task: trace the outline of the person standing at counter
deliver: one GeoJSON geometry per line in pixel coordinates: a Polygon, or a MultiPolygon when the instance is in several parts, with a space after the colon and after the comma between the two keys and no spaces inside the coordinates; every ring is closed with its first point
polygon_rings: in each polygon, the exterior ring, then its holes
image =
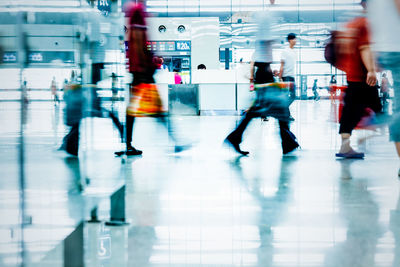
{"type": "Polygon", "coordinates": [[[182,84],[183,82],[182,83],[182,78],[179,73],[179,69],[175,68],[173,72],[174,72],[174,80],[175,84],[182,84]]]}
{"type": "Polygon", "coordinates": [[[206,70],[206,66],[203,64],[199,64],[197,67],[198,70],[206,70]]]}
{"type": "MultiPolygon", "coordinates": [[[[263,99],[260,96],[262,90],[256,90],[257,98],[262,101],[256,101],[245,114],[241,121],[235,130],[229,134],[225,140],[226,143],[230,145],[239,153],[243,155],[249,154],[249,152],[241,150],[240,146],[239,146],[242,141],[242,137],[245,130],[252,119],[258,117],[266,117],[270,116],[279,119],[280,132],[283,154],[286,154],[294,150],[299,147],[296,138],[289,128],[290,114],[288,105],[281,105],[274,99],[263,99]]],[[[272,55],[272,46],[275,41],[275,39],[272,34],[272,26],[275,22],[275,19],[269,11],[258,13],[255,18],[258,24],[258,30],[256,38],[256,48],[251,65],[250,78],[250,83],[255,85],[255,86],[274,82],[274,79],[270,64],[273,60],[272,55]]],[[[271,8],[275,2],[274,0],[270,0],[271,8]]]]}

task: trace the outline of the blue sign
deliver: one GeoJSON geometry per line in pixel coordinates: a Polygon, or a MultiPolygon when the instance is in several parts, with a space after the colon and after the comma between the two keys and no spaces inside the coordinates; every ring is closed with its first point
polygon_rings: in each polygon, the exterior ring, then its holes
{"type": "Polygon", "coordinates": [[[34,63],[42,63],[43,61],[43,54],[40,52],[31,52],[31,54],[30,52],[28,56],[29,58],[29,62],[34,63]]]}
{"type": "Polygon", "coordinates": [[[103,15],[107,16],[111,11],[111,5],[110,1],[112,0],[98,0],[98,4],[97,6],[99,10],[103,13],[103,15]]]}
{"type": "MultiPolygon", "coordinates": [[[[68,64],[73,64],[75,61],[75,56],[74,51],[31,51],[29,52],[28,53],[28,62],[31,63],[45,63],[47,64],[55,62],[60,62],[68,64]]],[[[18,53],[15,51],[8,51],[3,53],[3,63],[6,64],[18,63],[18,53]]]]}
{"type": "Polygon", "coordinates": [[[111,237],[107,235],[106,235],[99,238],[98,249],[98,255],[100,259],[107,259],[111,258],[111,237]]]}
{"type": "Polygon", "coordinates": [[[189,41],[176,41],[176,51],[190,51],[191,49],[191,42],[189,41]]]}
{"type": "Polygon", "coordinates": [[[5,52],[3,55],[3,63],[16,63],[17,61],[17,52],[5,52]]]}

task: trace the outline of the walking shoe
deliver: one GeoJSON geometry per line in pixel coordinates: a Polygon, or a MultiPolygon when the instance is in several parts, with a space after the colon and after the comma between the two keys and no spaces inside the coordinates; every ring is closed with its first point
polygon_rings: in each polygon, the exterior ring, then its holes
{"type": "Polygon", "coordinates": [[[350,152],[342,153],[336,153],[336,157],[350,159],[363,159],[365,155],[365,154],[361,152],[351,151],[350,152]]]}
{"type": "Polygon", "coordinates": [[[143,152],[140,150],[138,150],[133,147],[129,147],[126,151],[126,155],[129,156],[133,156],[142,155],[143,152]]]}
{"type": "Polygon", "coordinates": [[[232,146],[235,150],[237,152],[243,155],[247,155],[250,153],[247,151],[242,151],[239,146],[239,142],[235,141],[231,136],[228,136],[225,140],[224,142],[228,145],[232,146]]]}
{"type": "Polygon", "coordinates": [[[297,144],[293,144],[293,146],[289,148],[284,147],[286,148],[283,150],[283,155],[287,155],[292,152],[299,148],[300,146],[300,145],[296,143],[297,144]]]}
{"type": "Polygon", "coordinates": [[[175,145],[175,153],[177,153],[187,150],[191,148],[191,145],[189,144],[185,145],[175,145]]]}

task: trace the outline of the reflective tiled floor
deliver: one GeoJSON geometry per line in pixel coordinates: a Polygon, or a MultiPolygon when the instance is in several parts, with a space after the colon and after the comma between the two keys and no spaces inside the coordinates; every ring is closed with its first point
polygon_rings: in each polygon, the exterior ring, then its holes
{"type": "MultiPolygon", "coordinates": [[[[178,154],[172,153],[172,146],[163,127],[150,118],[138,118],[134,135],[135,145],[145,152],[140,158],[115,158],[112,152],[121,148],[117,133],[108,119],[93,119],[83,122],[81,153],[79,159],[71,159],[56,150],[66,130],[62,124],[62,112],[49,103],[31,103],[26,130],[26,214],[33,222],[23,230],[27,266],[63,266],[63,250],[61,240],[80,217],[85,217],[89,204],[84,196],[95,190],[106,191],[119,182],[127,181],[126,214],[129,224],[125,226],[111,227],[100,224],[85,224],[85,266],[180,266],[253,266],[290,267],[294,266],[347,267],[400,266],[400,207],[398,171],[399,162],[392,144],[388,142],[387,128],[381,129],[357,149],[367,152],[365,160],[338,160],[333,156],[339,147],[338,126],[333,121],[330,101],[296,101],[291,108],[296,121],[291,126],[303,149],[285,158],[281,155],[277,124],[272,118],[268,123],[255,118],[246,133],[242,147],[251,151],[250,157],[239,157],[230,149],[222,146],[223,139],[235,125],[240,117],[230,116],[175,117],[171,119],[179,136],[186,141],[193,141],[194,145],[191,150],[178,154]]],[[[18,107],[17,103],[1,103],[0,110],[0,157],[0,212],[0,266],[16,266],[20,260],[20,237],[18,233],[19,198],[17,153],[18,107]]],[[[357,131],[353,142],[357,146],[357,138],[372,134],[366,131],[357,131]]],[[[106,219],[106,212],[100,213],[101,217],[106,219]]]]}

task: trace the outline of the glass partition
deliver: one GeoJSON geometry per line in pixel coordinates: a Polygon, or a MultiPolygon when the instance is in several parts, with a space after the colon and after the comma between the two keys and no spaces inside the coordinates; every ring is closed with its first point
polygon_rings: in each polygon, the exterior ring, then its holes
{"type": "MultiPolygon", "coordinates": [[[[298,55],[298,62],[296,72],[296,76],[320,77],[321,86],[325,86],[326,80],[330,80],[331,75],[343,75],[324,61],[324,45],[328,38],[331,30],[336,29],[344,22],[361,10],[358,0],[275,0],[274,12],[279,16],[279,24],[274,30],[278,37],[274,54],[274,62],[279,68],[280,55],[283,48],[287,46],[286,35],[292,32],[296,34],[298,41],[296,48],[298,55]]],[[[192,0],[188,1],[176,0],[147,0],[148,12],[161,16],[173,17],[192,16],[212,16],[220,18],[220,50],[224,51],[227,47],[230,51],[231,57],[229,67],[232,69],[239,65],[240,61],[249,62],[254,49],[254,43],[257,27],[252,18],[254,12],[268,9],[270,5],[270,0],[192,0]]],[[[221,67],[225,65],[225,58],[221,56],[221,67]]],[[[339,83],[345,77],[337,77],[339,83]]],[[[313,85],[308,83],[308,87],[313,85]]]]}

